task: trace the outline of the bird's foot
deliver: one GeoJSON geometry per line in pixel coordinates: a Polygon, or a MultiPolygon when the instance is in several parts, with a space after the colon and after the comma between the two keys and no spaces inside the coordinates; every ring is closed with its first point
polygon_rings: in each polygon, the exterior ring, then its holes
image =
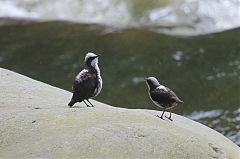
{"type": "Polygon", "coordinates": [[[165,116],[165,118],[170,119],[168,120],[173,121],[171,117],[169,117],[165,116]]]}
{"type": "Polygon", "coordinates": [[[88,107],[94,107],[94,105],[85,105],[88,107]]]}
{"type": "Polygon", "coordinates": [[[91,105],[89,105],[86,101],[88,100],[85,101],[84,99],[83,101],[87,107],[92,107],[92,105],[90,102],[91,105]]]}
{"type": "Polygon", "coordinates": [[[94,105],[85,105],[88,107],[94,107],[94,105]]]}
{"type": "Polygon", "coordinates": [[[92,106],[90,107],[94,107],[94,105],[87,99],[88,103],[92,106]]]}
{"type": "Polygon", "coordinates": [[[161,116],[157,115],[156,116],[156,117],[161,118],[163,120],[165,119],[161,116]]]}

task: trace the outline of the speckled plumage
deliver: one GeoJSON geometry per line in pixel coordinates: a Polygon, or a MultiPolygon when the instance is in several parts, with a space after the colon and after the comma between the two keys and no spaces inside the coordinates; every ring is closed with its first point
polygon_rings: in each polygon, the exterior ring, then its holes
{"type": "MultiPolygon", "coordinates": [[[[165,110],[173,107],[179,104],[179,103],[183,103],[183,101],[179,99],[175,93],[170,89],[169,88],[162,85],[161,85],[155,77],[148,77],[146,80],[147,84],[149,88],[149,95],[152,101],[159,107],[164,109],[163,113],[160,118],[163,118],[163,115],[165,110]]],[[[170,115],[169,119],[172,120],[171,117],[171,113],[170,111],[170,115]]]]}
{"type": "Polygon", "coordinates": [[[83,70],[79,72],[77,76],[75,78],[73,85],[73,95],[71,100],[68,105],[71,107],[77,102],[80,102],[84,101],[84,103],[88,106],[89,106],[84,100],[88,101],[91,106],[93,106],[89,100],[89,99],[94,97],[97,96],[100,92],[102,88],[102,79],[100,75],[100,70],[98,66],[98,55],[96,55],[92,53],[88,53],[85,57],[85,66],[83,70]]]}

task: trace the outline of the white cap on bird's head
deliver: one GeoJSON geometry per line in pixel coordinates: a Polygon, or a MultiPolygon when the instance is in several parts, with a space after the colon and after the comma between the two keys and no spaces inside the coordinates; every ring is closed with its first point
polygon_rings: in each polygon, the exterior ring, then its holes
{"type": "Polygon", "coordinates": [[[154,88],[160,85],[160,84],[156,78],[154,77],[147,77],[146,80],[147,84],[149,88],[154,88]]]}
{"type": "Polygon", "coordinates": [[[89,66],[96,67],[98,64],[98,57],[101,55],[97,55],[93,53],[90,52],[86,54],[85,59],[84,61],[87,66],[89,66]]]}

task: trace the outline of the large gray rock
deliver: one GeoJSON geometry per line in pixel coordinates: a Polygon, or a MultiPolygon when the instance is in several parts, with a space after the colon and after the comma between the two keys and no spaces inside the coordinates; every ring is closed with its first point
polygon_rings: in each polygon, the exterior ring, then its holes
{"type": "Polygon", "coordinates": [[[157,111],[139,110],[134,110],[112,107],[96,101],[92,102],[97,106],[92,108],[86,107],[82,104],[77,104],[77,108],[68,108],[67,104],[71,96],[71,93],[31,79],[22,75],[4,69],[0,69],[0,150],[0,158],[144,158],[181,159],[185,158],[200,159],[214,158],[227,159],[240,159],[240,148],[231,141],[219,133],[201,124],[188,119],[179,115],[173,114],[174,121],[161,120],[153,115],[162,113],[157,111]]]}

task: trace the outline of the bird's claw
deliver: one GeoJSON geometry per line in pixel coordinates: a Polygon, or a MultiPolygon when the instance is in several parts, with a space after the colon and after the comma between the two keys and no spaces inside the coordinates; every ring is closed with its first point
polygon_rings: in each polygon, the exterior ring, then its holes
{"type": "Polygon", "coordinates": [[[165,116],[165,118],[169,119],[170,121],[174,121],[169,117],[165,116]]]}
{"type": "Polygon", "coordinates": [[[163,120],[164,120],[162,116],[156,115],[156,117],[161,118],[163,120]]]}

